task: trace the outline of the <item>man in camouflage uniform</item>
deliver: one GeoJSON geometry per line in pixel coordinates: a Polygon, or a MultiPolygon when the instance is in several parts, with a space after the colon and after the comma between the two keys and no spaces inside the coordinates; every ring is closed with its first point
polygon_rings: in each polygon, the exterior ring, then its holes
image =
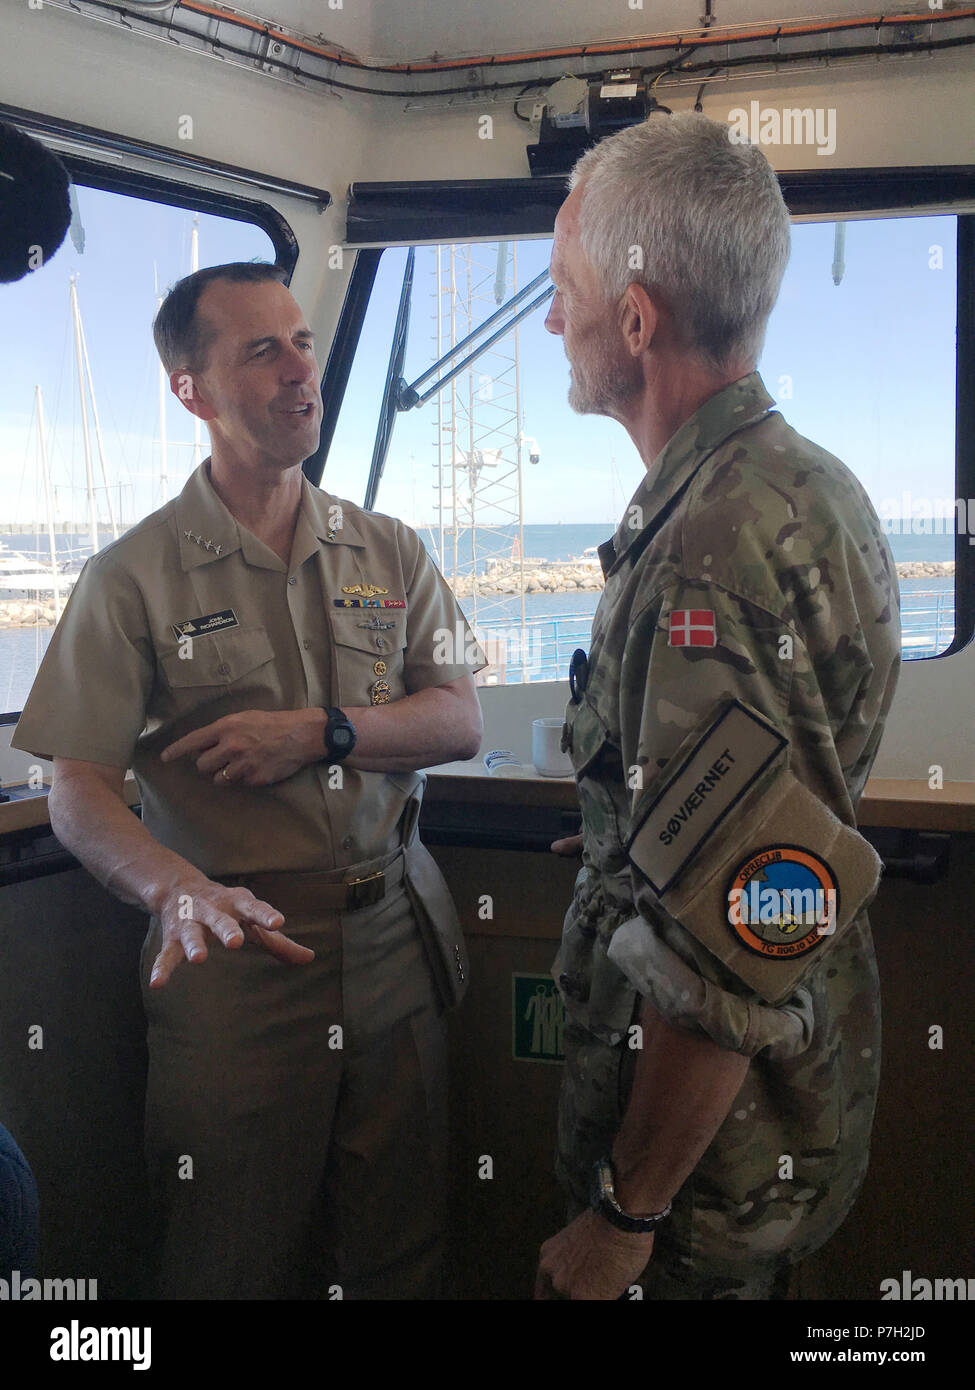
{"type": "MultiPolygon", "coordinates": [[[[788,218],[774,175],[758,149],[730,144],[726,128],[697,115],[653,118],[604,142],[581,159],[557,222],[552,271],[557,293],[546,326],[563,336],[573,375],[571,405],[621,420],[649,468],[613,538],[599,549],[606,583],[593,623],[588,665],[578,664],[563,737],[576,771],[583,817],[583,861],[554,970],[568,1011],[557,1167],[568,1196],[570,1224],[543,1246],[536,1295],[615,1299],[641,1278],[645,1296],[674,1299],[783,1297],[790,1267],[829,1239],[849,1211],[864,1178],[879,1075],[880,1011],[878,979],[866,912],[817,944],[787,999],[757,981],[752,964],[728,966],[720,934],[703,943],[698,927],[669,913],[627,851],[662,770],[727,700],[739,699],[787,740],[790,772],[844,825],[851,828],[894,692],[900,652],[898,590],[891,556],[872,505],[846,466],[787,426],[753,368],[788,254],[788,218]],[[695,273],[681,246],[670,283],[652,260],[643,273],[599,274],[614,249],[599,241],[611,219],[623,217],[617,244],[667,247],[667,225],[685,230],[699,213],[702,170],[714,188],[711,226],[737,226],[738,243],[720,236],[702,303],[724,275],[747,276],[749,255],[766,255],[765,296],[751,320],[696,314],[694,297],[667,289],[695,273]],[[593,1164],[610,1159],[619,1213],[646,1219],[672,1206],[671,1216],[639,1232],[589,1197],[593,1164]],[[632,189],[611,192],[631,168],[667,191],[657,222],[641,224],[632,189]]],[[[730,815],[730,848],[750,853],[749,815],[730,815]]]]}

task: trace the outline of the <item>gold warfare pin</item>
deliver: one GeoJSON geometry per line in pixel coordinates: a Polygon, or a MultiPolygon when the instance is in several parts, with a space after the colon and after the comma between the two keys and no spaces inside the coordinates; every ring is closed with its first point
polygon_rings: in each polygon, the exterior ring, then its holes
{"type": "Polygon", "coordinates": [[[388,589],[384,587],[366,583],[349,586],[342,586],[342,593],[350,595],[358,595],[364,598],[372,598],[381,594],[388,594],[388,589]]]}

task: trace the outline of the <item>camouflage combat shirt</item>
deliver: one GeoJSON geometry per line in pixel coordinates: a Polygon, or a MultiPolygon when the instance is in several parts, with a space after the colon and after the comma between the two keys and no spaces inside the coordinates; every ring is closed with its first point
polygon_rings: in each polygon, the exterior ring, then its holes
{"type": "Polygon", "coordinates": [[[900,663],[899,595],[892,558],[874,508],[847,467],[786,425],[755,372],[721,389],[681,426],[654,462],[612,540],[599,549],[606,581],[593,624],[586,689],[567,709],[564,739],[576,772],[583,815],[584,858],[553,971],[567,1006],[566,1073],[560,1119],[560,1175],[581,1196],[589,1163],[605,1150],[625,1111],[626,1034],[643,993],[666,1019],[753,1059],[730,1112],[692,1175],[694,1209],[678,1233],[686,1258],[799,1258],[825,1241],[848,1212],[865,1175],[880,1063],[880,989],[865,911],[778,1008],[762,999],[667,913],[624,851],[639,781],[652,779],[720,699],[737,696],[762,714],[790,740],[790,766],[796,777],[850,827],[880,740],[900,663]],[[675,641],[671,613],[680,632],[689,614],[713,646],[675,641]]]}

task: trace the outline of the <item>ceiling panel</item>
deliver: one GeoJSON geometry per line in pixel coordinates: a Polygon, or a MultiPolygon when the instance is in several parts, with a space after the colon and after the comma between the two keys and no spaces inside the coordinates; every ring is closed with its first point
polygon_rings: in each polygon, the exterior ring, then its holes
{"type": "MultiPolygon", "coordinates": [[[[629,0],[342,0],[342,9],[331,8],[327,0],[250,0],[254,14],[345,47],[360,56],[403,62],[436,54],[443,57],[504,53],[679,31],[697,31],[706,0],[643,0],[643,10],[629,8],[629,0]]],[[[918,0],[914,6],[869,4],[867,0],[832,0],[819,12],[791,0],[712,0],[714,23],[720,27],[899,13],[928,13],[927,0],[918,0]]]]}

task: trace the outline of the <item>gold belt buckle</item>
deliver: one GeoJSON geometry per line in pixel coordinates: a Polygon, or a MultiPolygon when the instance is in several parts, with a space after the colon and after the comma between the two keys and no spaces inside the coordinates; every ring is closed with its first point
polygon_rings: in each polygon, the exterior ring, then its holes
{"type": "Polygon", "coordinates": [[[350,881],[347,885],[349,892],[347,903],[347,910],[354,911],[364,907],[372,905],[384,898],[386,893],[385,872],[381,870],[367,876],[350,881]]]}

